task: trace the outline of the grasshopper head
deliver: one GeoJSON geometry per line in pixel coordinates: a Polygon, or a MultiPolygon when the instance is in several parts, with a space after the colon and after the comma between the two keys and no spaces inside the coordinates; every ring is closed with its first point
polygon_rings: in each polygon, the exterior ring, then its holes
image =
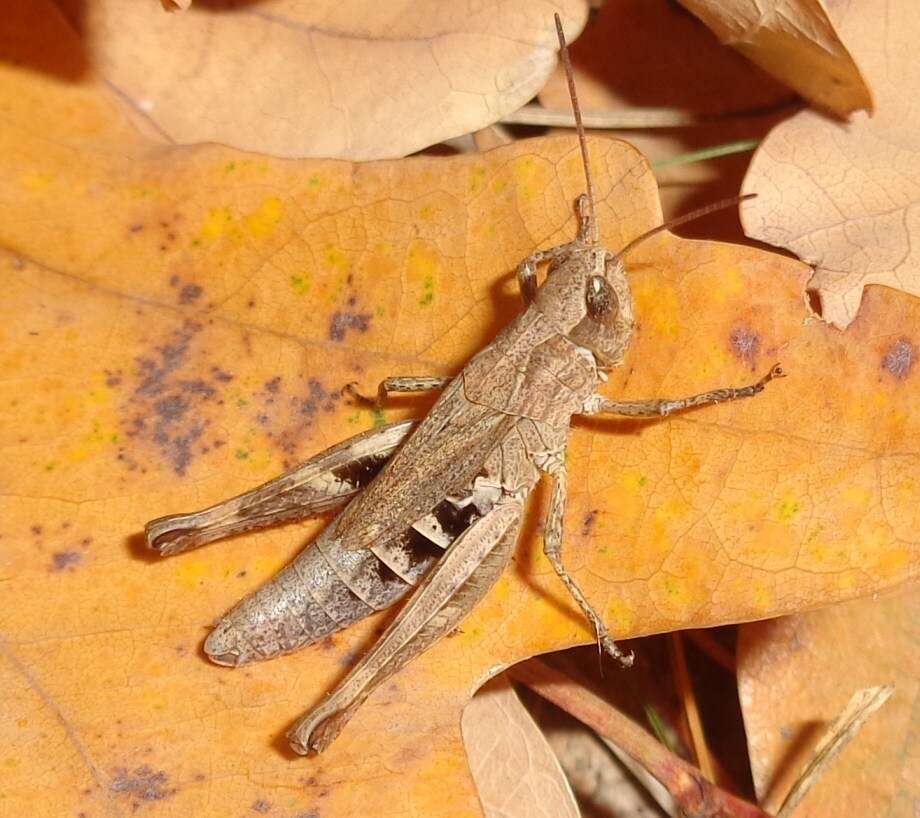
{"type": "Polygon", "coordinates": [[[546,280],[538,290],[535,302],[537,308],[556,323],[568,338],[591,352],[601,368],[620,366],[630,342],[633,325],[633,303],[624,265],[619,256],[597,245],[575,242],[571,251],[550,265],[546,280]]]}
{"type": "Polygon", "coordinates": [[[592,352],[600,368],[609,368],[621,365],[631,340],[634,322],[633,313],[633,301],[623,262],[617,254],[592,248],[592,252],[599,254],[595,271],[585,278],[583,290],[585,314],[569,333],[569,338],[592,352]]]}

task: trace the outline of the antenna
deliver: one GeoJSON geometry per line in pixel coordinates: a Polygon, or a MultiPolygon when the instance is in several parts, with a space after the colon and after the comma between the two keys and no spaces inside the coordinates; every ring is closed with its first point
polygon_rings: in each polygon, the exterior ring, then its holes
{"type": "Polygon", "coordinates": [[[566,77],[580,145],[586,182],[586,189],[589,205],[589,216],[592,227],[592,243],[599,244],[598,222],[596,218],[595,201],[591,176],[589,166],[589,160],[584,128],[576,92],[572,68],[561,19],[557,12],[554,17],[560,48],[560,53],[566,77]]]}
{"type": "Polygon", "coordinates": [[[715,212],[756,197],[756,193],[752,193],[723,199],[692,211],[684,215],[672,219],[647,231],[629,242],[618,254],[621,258],[645,240],[665,230],[697,219],[715,212]]]}

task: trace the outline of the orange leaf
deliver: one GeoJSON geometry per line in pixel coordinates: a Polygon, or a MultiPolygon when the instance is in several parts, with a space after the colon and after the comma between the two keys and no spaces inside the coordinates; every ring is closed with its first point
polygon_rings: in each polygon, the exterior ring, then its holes
{"type": "MultiPolygon", "coordinates": [[[[471,691],[498,668],[533,654],[592,639],[541,552],[534,507],[512,567],[455,636],[444,640],[372,696],[325,756],[306,760],[288,755],[281,734],[299,712],[320,699],[388,616],[381,615],[296,655],[236,671],[211,666],[198,653],[209,622],[297,553],[319,524],[280,528],[162,561],[137,549],[143,522],[160,514],[198,507],[246,488],[374,421],[338,398],[340,386],[357,378],[366,389],[388,374],[453,372],[520,309],[509,273],[524,254],[573,236],[572,201],[583,185],[578,146],[570,137],[523,142],[482,155],[363,164],[281,161],[213,145],[163,148],[132,131],[107,90],[18,65],[0,66],[0,100],[7,125],[0,133],[0,265],[6,272],[0,324],[2,534],[0,633],[6,718],[0,725],[6,810],[24,814],[72,812],[218,816],[242,811],[357,815],[373,804],[386,814],[475,815],[479,812],[459,734],[460,712],[471,691]]],[[[573,433],[566,561],[619,636],[777,615],[903,583],[916,567],[920,422],[913,355],[920,332],[920,301],[888,289],[871,289],[859,317],[844,334],[813,319],[802,300],[805,265],[756,250],[660,236],[629,257],[639,325],[629,357],[606,391],[628,397],[666,396],[750,381],[780,359],[791,374],[753,400],[714,407],[659,422],[581,421],[573,433]]],[[[591,146],[605,244],[616,248],[660,220],[655,182],[642,157],[621,141],[594,140],[591,146]]],[[[419,408],[409,400],[386,412],[392,420],[419,408]]]]}

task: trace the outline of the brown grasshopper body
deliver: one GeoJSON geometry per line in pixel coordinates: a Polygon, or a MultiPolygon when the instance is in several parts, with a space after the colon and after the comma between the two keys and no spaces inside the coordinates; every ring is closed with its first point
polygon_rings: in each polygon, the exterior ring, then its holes
{"type": "Polygon", "coordinates": [[[318,539],[277,576],[226,613],[206,640],[205,651],[218,664],[238,665],[291,652],[400,599],[411,590],[412,596],[377,642],[321,704],[305,715],[288,734],[295,750],[304,753],[325,748],[369,693],[408,661],[454,628],[493,584],[512,555],[529,494],[543,474],[554,482],[544,534],[545,551],[559,577],[596,630],[598,641],[608,653],[626,663],[601,620],[564,567],[561,558],[566,487],[565,451],[573,415],[606,413],[659,417],[683,408],[753,395],[781,371],[776,367],[757,383],[741,388],[721,389],[678,400],[616,401],[599,396],[597,388],[606,379],[605,370],[622,363],[633,329],[633,305],[623,257],[636,241],[619,255],[599,245],[590,196],[578,200],[579,231],[575,241],[531,255],[517,269],[526,310],[453,379],[407,378],[386,380],[380,393],[446,387],[426,417],[413,429],[409,421],[364,433],[321,454],[294,471],[248,493],[198,513],[160,518],[147,524],[147,542],[166,555],[233,533],[346,506],[318,539]],[[538,288],[535,269],[548,260],[546,279],[538,288]]]}

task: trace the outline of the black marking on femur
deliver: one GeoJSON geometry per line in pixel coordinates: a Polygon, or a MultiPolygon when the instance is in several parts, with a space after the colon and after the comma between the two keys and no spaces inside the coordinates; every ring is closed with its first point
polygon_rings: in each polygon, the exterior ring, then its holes
{"type": "Polygon", "coordinates": [[[334,467],[331,471],[335,477],[350,484],[356,489],[363,489],[376,477],[391,454],[376,453],[364,456],[341,466],[334,467]]]}
{"type": "Polygon", "coordinates": [[[607,315],[617,309],[618,304],[616,295],[605,278],[601,276],[594,275],[589,277],[587,281],[585,296],[588,313],[591,318],[598,319],[607,315]]]}

